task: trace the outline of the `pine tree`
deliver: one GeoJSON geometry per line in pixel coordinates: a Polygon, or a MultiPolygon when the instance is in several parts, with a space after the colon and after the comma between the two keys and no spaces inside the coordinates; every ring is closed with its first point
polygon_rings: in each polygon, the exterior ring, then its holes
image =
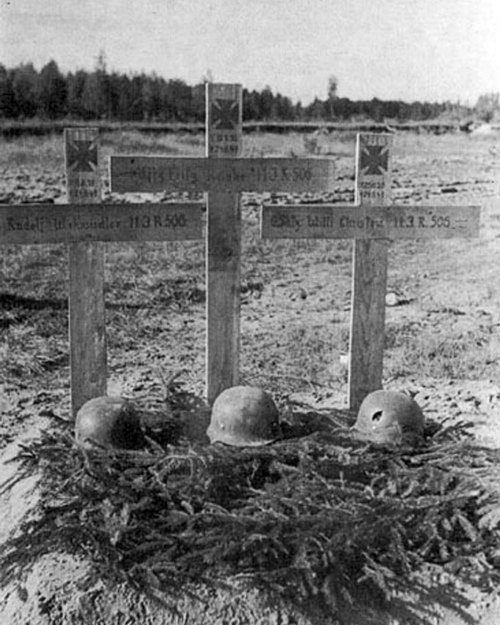
{"type": "Polygon", "coordinates": [[[53,119],[62,117],[66,112],[66,101],[67,91],[65,78],[60,72],[56,62],[52,59],[42,68],[38,85],[38,111],[41,116],[53,119]]]}
{"type": "Polygon", "coordinates": [[[16,117],[18,113],[14,93],[11,73],[2,65],[0,65],[0,117],[8,118],[12,118],[16,117]]]}
{"type": "Polygon", "coordinates": [[[87,77],[87,72],[79,69],[75,74],[69,73],[66,80],[67,84],[67,109],[70,116],[78,119],[79,118],[85,117],[85,110],[83,104],[83,95],[85,84],[87,77]]]}
{"type": "Polygon", "coordinates": [[[32,63],[21,65],[13,70],[12,87],[19,117],[30,118],[36,114],[37,106],[37,95],[39,76],[32,63]]]}

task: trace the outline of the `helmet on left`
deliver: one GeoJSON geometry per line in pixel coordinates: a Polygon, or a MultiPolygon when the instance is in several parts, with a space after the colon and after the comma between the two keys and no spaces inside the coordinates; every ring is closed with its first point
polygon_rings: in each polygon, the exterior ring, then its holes
{"type": "Polygon", "coordinates": [[[111,447],[131,450],[143,447],[145,441],[143,432],[141,428],[139,414],[133,403],[121,397],[115,397],[101,396],[87,401],[79,410],[76,415],[75,432],[76,442],[85,447],[91,447],[93,443],[103,447],[111,447]]]}

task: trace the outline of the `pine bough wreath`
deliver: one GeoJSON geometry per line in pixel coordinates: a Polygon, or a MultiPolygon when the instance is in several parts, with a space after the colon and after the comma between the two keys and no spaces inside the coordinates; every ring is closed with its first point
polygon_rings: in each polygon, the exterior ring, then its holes
{"type": "Polygon", "coordinates": [[[231,580],[244,582],[307,612],[311,600],[332,617],[344,606],[355,605],[368,608],[400,605],[407,622],[427,623],[417,604],[437,602],[460,611],[465,601],[450,579],[463,579],[487,592],[494,592],[498,582],[500,502],[500,452],[475,445],[462,427],[433,429],[419,449],[378,447],[354,440],[347,429],[333,425],[329,429],[259,448],[238,449],[222,446],[192,446],[182,441],[176,446],[161,446],[150,439],[148,447],[141,452],[85,451],[76,446],[69,427],[48,432],[21,450],[22,475],[41,471],[41,497],[36,512],[0,550],[2,585],[22,578],[41,555],[56,551],[81,554],[92,561],[97,573],[110,583],[124,580],[158,598],[170,598],[192,584],[224,584],[231,580]],[[407,591],[420,598],[413,606],[407,591]]]}

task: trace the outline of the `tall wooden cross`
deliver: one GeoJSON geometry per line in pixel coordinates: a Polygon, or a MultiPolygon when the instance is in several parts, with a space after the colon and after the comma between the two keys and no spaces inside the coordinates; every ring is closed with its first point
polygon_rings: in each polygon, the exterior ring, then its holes
{"type": "Polygon", "coordinates": [[[147,156],[110,156],[111,191],[126,193],[131,192],[191,191],[207,192],[207,311],[206,395],[211,403],[223,389],[238,383],[239,374],[240,294],[241,215],[239,194],[244,191],[263,192],[283,191],[294,192],[306,192],[332,190],[334,182],[334,168],[332,159],[307,158],[240,158],[242,134],[242,110],[241,86],[230,84],[208,84],[206,102],[207,133],[206,138],[206,158],[147,156]]]}
{"type": "Polygon", "coordinates": [[[355,239],[353,264],[348,393],[349,408],[356,411],[366,394],[382,387],[384,336],[388,246],[389,241],[401,239],[436,239],[458,237],[475,237],[479,235],[480,208],[476,206],[458,206],[392,205],[390,197],[392,134],[358,134],[356,152],[356,205],[315,205],[263,206],[261,218],[261,234],[264,238],[355,239]]]}
{"type": "MultiPolygon", "coordinates": [[[[205,359],[207,398],[211,401],[226,387],[236,385],[239,380],[240,326],[240,271],[241,249],[241,205],[239,193],[213,190],[207,194],[206,271],[206,344],[205,359]]],[[[242,141],[242,90],[240,85],[207,84],[206,103],[206,155],[209,159],[236,158],[241,155],[242,141]]]]}
{"type": "Polygon", "coordinates": [[[68,204],[25,204],[0,206],[0,244],[46,244],[69,243],[69,333],[71,388],[71,403],[73,415],[89,399],[106,393],[106,347],[103,260],[103,242],[130,241],[165,241],[198,239],[202,237],[202,203],[133,204],[101,204],[99,165],[99,139],[97,129],[65,129],[65,146],[68,204]]]}

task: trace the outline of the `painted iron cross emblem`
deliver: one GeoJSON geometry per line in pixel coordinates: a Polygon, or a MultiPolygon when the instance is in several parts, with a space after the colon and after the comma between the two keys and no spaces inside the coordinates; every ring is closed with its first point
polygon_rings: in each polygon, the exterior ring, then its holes
{"type": "Polygon", "coordinates": [[[97,143],[95,141],[83,140],[68,140],[67,157],[67,167],[69,171],[76,172],[93,172],[97,171],[98,157],[97,143]]]}
{"type": "Polygon", "coordinates": [[[388,172],[389,162],[389,153],[388,146],[363,146],[360,158],[360,168],[364,175],[383,175],[388,172]]]}
{"type": "Polygon", "coordinates": [[[212,104],[211,109],[212,122],[213,128],[223,130],[234,130],[237,128],[239,121],[239,117],[238,102],[235,100],[219,99],[215,99],[212,104]]]}

